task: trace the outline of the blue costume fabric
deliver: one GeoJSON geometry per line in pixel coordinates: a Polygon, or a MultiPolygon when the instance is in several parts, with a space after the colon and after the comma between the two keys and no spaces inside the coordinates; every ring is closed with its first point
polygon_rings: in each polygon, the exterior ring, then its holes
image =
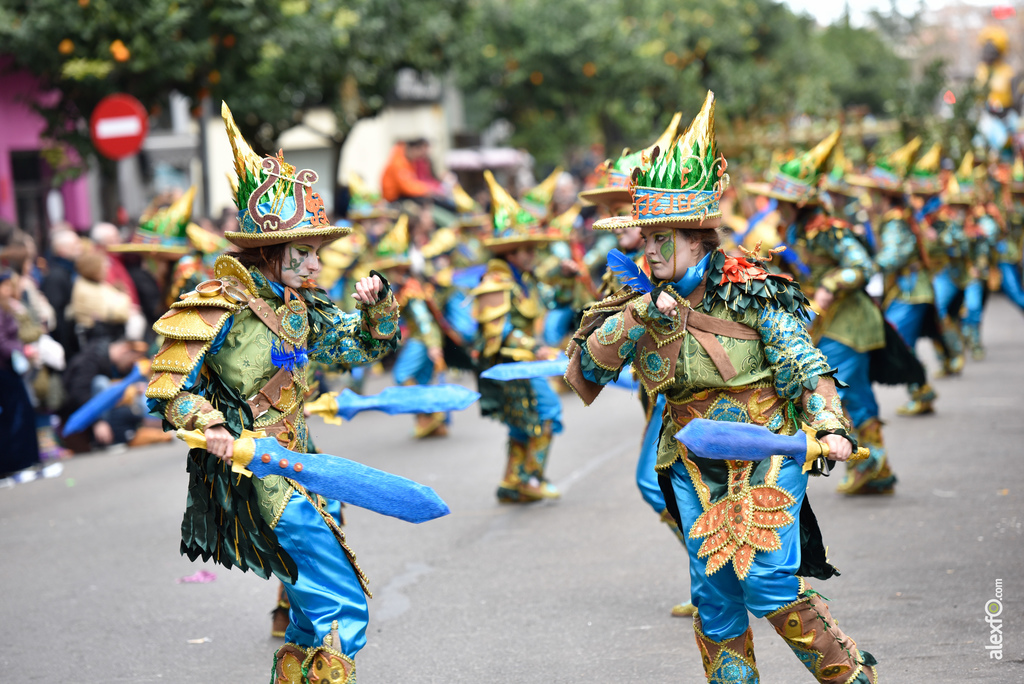
{"type": "Polygon", "coordinates": [[[985,285],[983,281],[976,279],[966,285],[964,296],[964,302],[965,314],[963,318],[963,324],[968,327],[972,327],[976,328],[980,326],[984,307],[984,291],[985,285]]]}
{"type": "Polygon", "coordinates": [[[559,306],[548,311],[545,317],[542,338],[544,344],[551,347],[559,347],[565,338],[570,332],[574,321],[575,313],[571,306],[559,306]]]}
{"type": "Polygon", "coordinates": [[[427,346],[421,341],[417,339],[409,339],[404,342],[398,354],[393,370],[393,375],[397,384],[404,384],[410,379],[419,385],[426,385],[430,383],[433,377],[435,368],[434,364],[427,354],[427,346]]]}
{"type": "Polygon", "coordinates": [[[951,305],[959,290],[953,278],[949,266],[936,274],[933,278],[933,288],[935,295],[935,304],[939,317],[942,318],[957,313],[950,310],[951,305]]]}
{"type": "MultiPolygon", "coordinates": [[[[795,502],[785,510],[792,516],[792,523],[776,530],[781,538],[781,548],[773,552],[757,552],[745,580],[739,580],[730,563],[709,575],[705,572],[705,560],[697,558],[703,539],[686,536],[690,565],[691,601],[700,615],[705,635],[715,641],[726,641],[742,635],[749,626],[747,612],[762,617],[794,601],[801,591],[800,580],[796,574],[801,562],[800,529],[799,522],[808,476],[801,472],[802,466],[792,459],[785,459],[779,473],[777,484],[793,496],[795,502]]],[[[681,529],[689,530],[704,512],[693,482],[684,465],[677,462],[670,469],[670,478],[680,516],[681,529]]]]}
{"type": "Polygon", "coordinates": [[[914,304],[895,299],[885,312],[885,317],[897,330],[909,348],[913,350],[919,337],[922,324],[931,304],[914,304]]]}
{"type": "MultiPolygon", "coordinates": [[[[283,584],[290,603],[290,623],[286,633],[286,640],[304,647],[319,646],[330,632],[333,620],[338,620],[340,644],[334,646],[351,658],[367,643],[365,633],[368,620],[368,609],[366,597],[352,564],[340,550],[336,553],[324,553],[324,549],[337,548],[337,540],[321,516],[303,495],[294,492],[284,510],[276,528],[280,544],[295,562],[298,572],[294,585],[283,584]]],[[[328,505],[332,515],[336,514],[336,504],[328,505]]]]}
{"type": "Polygon", "coordinates": [[[1018,264],[1003,262],[998,264],[1002,278],[1002,290],[1015,305],[1024,310],[1024,288],[1022,288],[1020,268],[1018,264]]]}
{"type": "Polygon", "coordinates": [[[659,440],[663,425],[663,415],[665,408],[665,396],[659,394],[655,405],[651,413],[651,418],[645,430],[636,472],[636,483],[644,499],[656,513],[661,514],[666,508],[665,498],[659,486],[656,468],[659,440]]]}
{"type": "Polygon", "coordinates": [[[846,345],[828,338],[823,338],[817,346],[825,355],[830,366],[836,369],[836,378],[847,386],[837,385],[837,389],[844,407],[849,414],[854,427],[859,427],[869,419],[879,417],[879,408],[873,390],[870,378],[870,357],[868,352],[859,353],[846,345]]]}

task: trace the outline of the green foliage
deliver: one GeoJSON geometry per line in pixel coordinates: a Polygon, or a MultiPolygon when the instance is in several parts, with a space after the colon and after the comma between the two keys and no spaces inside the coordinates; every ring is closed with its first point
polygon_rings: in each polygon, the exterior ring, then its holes
{"type": "Polygon", "coordinates": [[[0,50],[11,57],[5,67],[30,72],[59,98],[38,109],[47,121],[47,135],[75,147],[85,157],[93,152],[87,130],[80,125],[104,96],[116,92],[130,92],[155,115],[174,89],[198,102],[205,96],[227,100],[245,137],[263,152],[270,151],[279,133],[299,121],[303,109],[319,105],[331,107],[338,115],[339,125],[333,141],[339,145],[359,118],[375,115],[386,105],[396,70],[403,67],[444,73],[455,54],[467,0],[417,0],[411,3],[388,0],[102,0],[0,0],[0,50]]]}
{"type": "Polygon", "coordinates": [[[664,127],[674,111],[696,112],[708,88],[716,91],[720,123],[735,118],[756,121],[798,114],[823,115],[845,106],[865,105],[874,113],[883,114],[897,95],[896,84],[908,72],[883,35],[844,24],[821,31],[810,18],[793,14],[785,5],[769,0],[722,0],[716,3],[693,0],[475,0],[473,21],[479,28],[469,38],[457,73],[466,93],[471,126],[481,128],[501,117],[515,125],[513,144],[527,148],[544,163],[560,162],[566,148],[604,141],[608,155],[615,158],[624,146],[638,148],[648,144],[651,133],[664,127]]]}

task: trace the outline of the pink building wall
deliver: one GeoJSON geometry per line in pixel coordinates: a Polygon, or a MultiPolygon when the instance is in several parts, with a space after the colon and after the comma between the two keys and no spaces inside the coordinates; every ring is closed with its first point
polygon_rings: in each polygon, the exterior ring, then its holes
{"type": "MultiPolygon", "coordinates": [[[[29,74],[0,74],[0,218],[17,224],[13,174],[11,164],[11,151],[41,150],[40,135],[46,124],[26,103],[32,98],[41,98],[46,95],[39,90],[37,81],[29,74]]],[[[91,226],[92,215],[86,178],[82,176],[60,187],[65,207],[65,219],[78,229],[83,230],[91,226]]]]}

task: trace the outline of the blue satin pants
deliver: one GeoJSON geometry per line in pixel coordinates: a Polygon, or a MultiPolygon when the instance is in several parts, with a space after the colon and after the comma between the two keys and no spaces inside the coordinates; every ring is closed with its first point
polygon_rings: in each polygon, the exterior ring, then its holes
{"type": "Polygon", "coordinates": [[[822,338],[818,346],[819,350],[825,354],[829,365],[837,370],[836,377],[849,387],[837,387],[843,406],[848,412],[854,427],[859,427],[869,419],[878,417],[879,409],[870,378],[870,358],[868,353],[860,353],[837,341],[827,338],[822,338]]]}
{"type": "Polygon", "coordinates": [[[410,339],[404,342],[398,354],[393,370],[393,376],[397,384],[403,384],[411,379],[418,385],[426,385],[430,383],[433,377],[435,369],[433,361],[428,357],[426,345],[422,341],[415,339],[410,339]]]}
{"type": "Polygon", "coordinates": [[[1017,264],[1009,263],[1000,263],[999,267],[1002,277],[1002,289],[1009,299],[1020,308],[1024,311],[1024,288],[1022,288],[1020,269],[1017,264]]]}
{"type": "Polygon", "coordinates": [[[942,319],[950,314],[950,306],[958,291],[958,288],[953,279],[947,267],[933,277],[933,288],[935,296],[935,305],[939,315],[942,319]]]}
{"type": "Polygon", "coordinates": [[[756,552],[748,576],[743,581],[737,578],[731,561],[709,576],[705,573],[706,560],[696,557],[703,540],[690,538],[689,531],[703,510],[692,481],[684,466],[677,462],[670,471],[671,483],[679,510],[682,528],[685,532],[690,566],[691,601],[700,613],[704,635],[715,641],[725,641],[740,636],[748,627],[748,611],[757,617],[762,617],[796,600],[801,585],[796,575],[801,559],[799,524],[799,512],[806,493],[807,475],[801,473],[801,466],[791,459],[785,459],[776,484],[794,496],[795,503],[787,509],[795,522],[777,530],[781,540],[781,548],[775,552],[756,552]]]}
{"type": "Polygon", "coordinates": [[[923,320],[930,304],[913,304],[897,300],[891,303],[885,313],[885,318],[894,326],[910,349],[913,351],[919,338],[923,320]]]}
{"type": "Polygon", "coordinates": [[[964,302],[965,314],[962,321],[965,326],[969,327],[978,328],[981,323],[984,305],[984,295],[985,283],[980,280],[976,279],[969,282],[965,288],[964,302]]]}
{"type": "Polygon", "coordinates": [[[663,424],[663,414],[666,400],[664,394],[658,394],[656,403],[647,426],[645,430],[636,471],[636,483],[644,500],[648,503],[655,512],[660,515],[666,508],[665,498],[660,488],[655,468],[657,461],[658,444],[663,424]]]}
{"type": "Polygon", "coordinates": [[[570,327],[572,324],[574,316],[574,310],[570,307],[559,307],[548,311],[545,317],[542,338],[544,345],[552,347],[560,347],[563,339],[571,332],[570,327]]]}
{"type": "Polygon", "coordinates": [[[366,643],[365,633],[368,620],[368,608],[366,596],[350,561],[320,514],[304,496],[296,492],[291,497],[275,529],[280,544],[297,565],[297,579],[294,585],[283,584],[291,605],[289,626],[286,632],[286,640],[306,648],[322,644],[324,636],[329,635],[333,620],[338,620],[340,645],[335,648],[352,658],[366,643]]]}

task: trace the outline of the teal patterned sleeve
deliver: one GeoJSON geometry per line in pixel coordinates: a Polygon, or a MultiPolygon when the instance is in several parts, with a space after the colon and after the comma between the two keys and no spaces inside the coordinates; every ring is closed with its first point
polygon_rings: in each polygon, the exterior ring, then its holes
{"type": "Polygon", "coordinates": [[[774,373],[776,391],[779,396],[799,403],[804,411],[803,421],[822,433],[834,432],[846,435],[849,426],[844,422],[842,406],[832,378],[834,371],[830,368],[824,355],[814,346],[806,329],[795,316],[772,304],[761,311],[757,325],[764,347],[765,356],[771,365],[774,373]]]}
{"type": "Polygon", "coordinates": [[[331,323],[324,334],[317,339],[309,352],[310,360],[344,368],[370,364],[394,352],[397,348],[400,337],[398,318],[398,305],[392,292],[388,289],[383,297],[373,305],[360,304],[356,312],[346,314],[335,308],[331,313],[331,323]]]}
{"type": "Polygon", "coordinates": [[[846,290],[860,289],[878,270],[866,249],[852,233],[846,230],[829,235],[827,244],[829,253],[837,263],[837,267],[824,275],[821,281],[821,286],[833,293],[846,290]]]}
{"type": "Polygon", "coordinates": [[[917,244],[916,237],[904,221],[897,219],[886,222],[882,229],[881,238],[881,247],[876,257],[876,263],[883,273],[893,273],[911,262],[917,250],[917,244]]]}

